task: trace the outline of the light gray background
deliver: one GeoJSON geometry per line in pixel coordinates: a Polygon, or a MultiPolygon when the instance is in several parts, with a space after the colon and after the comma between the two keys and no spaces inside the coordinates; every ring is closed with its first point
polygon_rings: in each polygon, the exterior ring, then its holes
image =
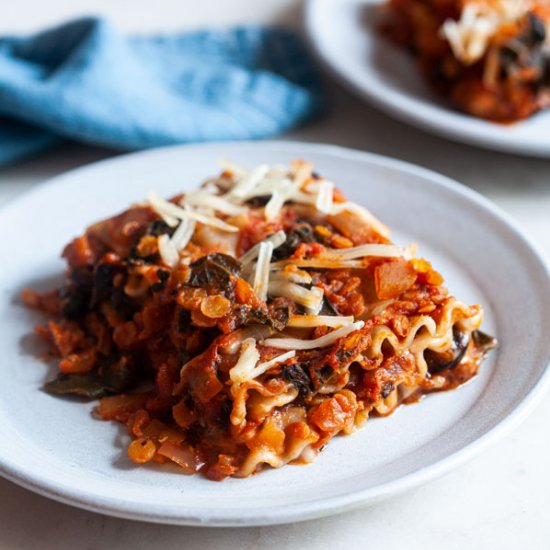
{"type": "MultiPolygon", "coordinates": [[[[125,548],[199,549],[224,548],[260,549],[281,548],[370,548],[449,549],[547,549],[550,544],[550,475],[548,467],[550,460],[550,404],[546,401],[516,430],[471,463],[423,487],[369,509],[335,517],[285,526],[245,529],[204,529],[153,525],[110,518],[70,508],[38,496],[0,479],[0,549],[41,549],[42,550],[125,548]]],[[[418,163],[461,181],[492,199],[517,221],[547,257],[550,252],[550,161],[530,159],[480,150],[449,142],[402,125],[371,109],[334,84],[329,84],[330,112],[320,119],[283,137],[290,139],[332,143],[371,151],[418,163]]],[[[301,4],[300,0],[94,0],[51,0],[42,3],[37,0],[1,1],[0,34],[29,31],[79,14],[100,13],[111,16],[120,27],[131,31],[170,30],[214,24],[285,22],[299,28],[301,4]]],[[[0,171],[0,205],[49,177],[114,153],[68,144],[44,156],[0,171]]]]}

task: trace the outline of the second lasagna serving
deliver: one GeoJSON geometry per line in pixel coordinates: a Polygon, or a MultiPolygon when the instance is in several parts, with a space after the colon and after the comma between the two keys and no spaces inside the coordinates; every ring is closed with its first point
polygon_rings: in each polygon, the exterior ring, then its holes
{"type": "Polygon", "coordinates": [[[550,3],[546,0],[389,0],[385,5],[387,17],[384,30],[395,42],[406,48],[415,56],[420,68],[437,90],[452,100],[461,110],[478,117],[500,122],[511,122],[523,119],[550,106],[550,3]]]}
{"type": "Polygon", "coordinates": [[[54,394],[74,394],[100,400],[95,412],[100,418],[125,423],[132,438],[127,454],[135,462],[173,462],[189,473],[200,472],[211,480],[249,476],[268,466],[311,462],[333,435],[351,433],[371,415],[388,415],[401,404],[417,401],[423,394],[455,388],[473,377],[495,340],[479,331],[483,313],[480,306],[462,303],[447,292],[442,278],[427,261],[416,256],[415,246],[401,247],[389,242],[389,230],[364,207],[348,201],[329,181],[314,172],[311,164],[299,161],[288,167],[261,166],[249,171],[231,165],[196,191],[165,200],[152,193],[146,202],[92,226],[63,250],[69,269],[64,287],[46,294],[24,291],[26,304],[48,313],[50,321],[36,330],[49,343],[61,374],[45,388],[54,394]]]}

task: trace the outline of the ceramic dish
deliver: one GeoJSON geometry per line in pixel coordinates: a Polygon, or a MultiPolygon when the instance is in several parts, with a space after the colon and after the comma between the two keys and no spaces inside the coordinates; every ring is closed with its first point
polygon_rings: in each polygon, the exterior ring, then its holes
{"type": "Polygon", "coordinates": [[[426,481],[463,462],[526,415],[548,382],[546,369],[550,356],[547,312],[550,308],[550,279],[544,263],[528,241],[495,206],[467,188],[424,169],[382,157],[329,146],[294,143],[266,142],[175,147],[121,157],[73,171],[33,190],[5,207],[0,217],[2,263],[0,274],[0,319],[2,323],[0,354],[0,424],[4,441],[0,448],[0,474],[23,486],[60,501],[107,514],[143,520],[190,525],[257,525],[289,522],[322,516],[372,503],[426,481]],[[157,465],[135,468],[125,454],[126,436],[124,428],[91,417],[92,405],[50,396],[39,389],[53,373],[35,356],[40,352],[30,332],[40,316],[22,307],[18,295],[23,287],[50,288],[58,282],[64,266],[59,254],[64,244],[91,222],[126,208],[129,203],[142,199],[152,187],[165,196],[196,186],[197,182],[217,172],[217,161],[225,158],[246,166],[285,163],[295,158],[308,158],[324,176],[336,182],[351,200],[362,203],[394,229],[393,238],[398,243],[417,242],[421,252],[445,275],[448,288],[468,303],[483,303],[486,313],[483,329],[498,336],[501,345],[485,362],[478,377],[457,391],[428,396],[421,403],[405,407],[389,418],[369,420],[363,429],[349,437],[336,437],[317,460],[309,466],[289,466],[245,479],[229,479],[218,484],[198,476],[186,476],[157,465]]]}
{"type": "Polygon", "coordinates": [[[448,102],[433,92],[417,69],[413,57],[395,46],[377,32],[375,21],[376,6],[380,4],[380,0],[309,0],[306,7],[306,27],[311,43],[320,58],[336,77],[358,94],[389,115],[410,124],[453,140],[491,149],[541,157],[550,157],[550,112],[542,112],[524,121],[508,125],[489,122],[459,112],[448,102]]]}

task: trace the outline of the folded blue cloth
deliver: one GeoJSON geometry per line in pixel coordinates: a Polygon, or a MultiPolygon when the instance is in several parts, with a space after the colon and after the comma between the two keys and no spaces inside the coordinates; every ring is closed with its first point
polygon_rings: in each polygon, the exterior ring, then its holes
{"type": "Polygon", "coordinates": [[[211,30],[151,37],[126,37],[105,20],[86,17],[29,37],[9,37],[0,39],[0,164],[5,164],[48,147],[63,138],[127,150],[178,143],[220,140],[263,138],[287,130],[317,113],[322,105],[319,77],[300,40],[290,31],[276,28],[242,27],[226,30],[211,30]]]}

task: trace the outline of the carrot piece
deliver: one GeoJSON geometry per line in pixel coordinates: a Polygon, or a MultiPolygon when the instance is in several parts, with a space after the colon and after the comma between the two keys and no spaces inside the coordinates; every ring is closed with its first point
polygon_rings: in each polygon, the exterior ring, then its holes
{"type": "Polygon", "coordinates": [[[357,405],[352,398],[351,399],[348,391],[335,394],[335,396],[324,400],[312,414],[310,420],[314,424],[320,429],[325,432],[332,433],[336,433],[340,431],[350,424],[353,420],[357,409],[357,405]]]}
{"type": "Polygon", "coordinates": [[[379,299],[390,299],[398,296],[413,286],[417,278],[417,274],[411,262],[403,259],[390,261],[380,264],[374,270],[374,277],[376,292],[379,299]]]}

